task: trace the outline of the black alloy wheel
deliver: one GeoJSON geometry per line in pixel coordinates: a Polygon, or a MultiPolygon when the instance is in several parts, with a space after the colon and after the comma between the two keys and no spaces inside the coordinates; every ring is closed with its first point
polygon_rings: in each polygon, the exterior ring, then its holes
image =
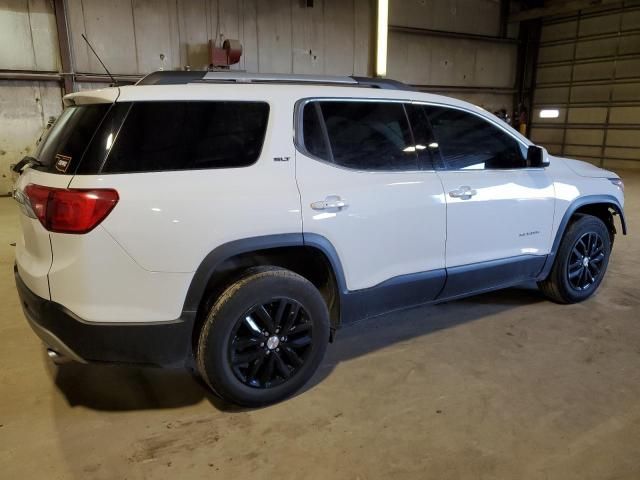
{"type": "Polygon", "coordinates": [[[549,275],[538,283],[543,293],[550,299],[558,303],[568,304],[584,301],[596,292],[604,278],[610,257],[613,233],[601,219],[591,215],[579,214],[573,219],[566,229],[557,252],[549,275]]]}
{"type": "Polygon", "coordinates": [[[250,268],[221,292],[216,294],[199,333],[196,355],[198,370],[211,389],[222,398],[230,402],[249,407],[259,407],[277,402],[294,394],[311,378],[320,365],[329,340],[330,322],[327,303],[315,285],[302,276],[284,268],[272,266],[250,268]]]}
{"type": "Polygon", "coordinates": [[[569,284],[576,290],[583,291],[588,289],[597,282],[603,270],[603,263],[605,259],[604,242],[598,233],[594,232],[587,232],[580,237],[575,243],[571,251],[567,267],[567,273],[569,284]]]}
{"type": "Polygon", "coordinates": [[[269,388],[279,385],[297,373],[307,358],[313,338],[313,325],[309,319],[308,314],[298,301],[288,298],[275,298],[271,301],[255,306],[239,318],[234,328],[229,346],[229,357],[234,375],[245,385],[256,388],[269,388]]]}

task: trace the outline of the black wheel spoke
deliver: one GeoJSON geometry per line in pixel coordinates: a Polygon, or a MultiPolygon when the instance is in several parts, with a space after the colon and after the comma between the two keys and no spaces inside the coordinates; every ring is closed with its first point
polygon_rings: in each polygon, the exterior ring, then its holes
{"type": "Polygon", "coordinates": [[[572,271],[569,272],[569,279],[573,279],[577,277],[579,275],[581,275],[584,267],[581,264],[576,270],[572,271]]]}
{"type": "Polygon", "coordinates": [[[255,380],[260,368],[264,363],[265,355],[261,351],[261,355],[254,361],[249,370],[247,375],[247,379],[248,381],[255,380]]]}
{"type": "Polygon", "coordinates": [[[287,316],[282,325],[282,332],[286,334],[291,328],[294,324],[300,312],[300,306],[297,304],[292,305],[287,316]]]}
{"type": "Polygon", "coordinates": [[[294,348],[300,348],[311,344],[312,340],[312,339],[310,335],[307,335],[293,339],[291,339],[285,344],[294,348]]]}
{"type": "Polygon", "coordinates": [[[289,361],[294,367],[298,367],[302,365],[303,361],[294,350],[287,345],[285,345],[282,350],[289,361]]]}
{"type": "Polygon", "coordinates": [[[244,350],[250,347],[255,346],[259,346],[260,342],[262,341],[261,337],[253,336],[248,338],[244,338],[235,342],[234,343],[234,347],[238,350],[244,350]]]}
{"type": "Polygon", "coordinates": [[[269,313],[266,309],[264,305],[260,305],[255,311],[256,314],[268,332],[274,332],[275,328],[273,320],[269,313]]]}
{"type": "Polygon", "coordinates": [[[283,361],[278,352],[274,352],[273,356],[276,369],[284,379],[288,378],[291,374],[290,370],[283,361]]]}
{"type": "Polygon", "coordinates": [[[287,307],[290,304],[285,300],[283,299],[279,301],[277,310],[276,311],[274,318],[274,323],[276,328],[280,327],[282,324],[287,307]]]}
{"type": "Polygon", "coordinates": [[[236,355],[233,361],[233,365],[239,365],[246,364],[252,362],[263,354],[263,352],[259,350],[255,350],[253,351],[236,355]]]}
{"type": "Polygon", "coordinates": [[[269,355],[265,362],[266,364],[260,377],[262,384],[266,384],[272,380],[274,369],[274,355],[269,355]]]}
{"type": "Polygon", "coordinates": [[[592,283],[596,280],[595,279],[591,272],[589,268],[585,268],[585,276],[587,280],[588,278],[588,283],[587,285],[592,283]]]}

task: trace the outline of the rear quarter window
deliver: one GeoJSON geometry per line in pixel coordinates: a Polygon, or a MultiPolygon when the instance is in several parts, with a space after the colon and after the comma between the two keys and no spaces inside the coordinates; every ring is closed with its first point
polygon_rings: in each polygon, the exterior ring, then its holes
{"type": "Polygon", "coordinates": [[[81,161],[96,131],[112,104],[96,104],[92,105],[74,106],[65,109],[41,143],[33,156],[39,160],[42,165],[34,168],[51,173],[64,174],[73,173],[81,161]]]}
{"type": "Polygon", "coordinates": [[[269,106],[266,102],[208,101],[169,101],[165,102],[135,102],[131,104],[126,118],[113,142],[108,155],[101,169],[105,173],[124,173],[245,167],[255,163],[260,156],[265,136],[269,114],[269,106]]]}

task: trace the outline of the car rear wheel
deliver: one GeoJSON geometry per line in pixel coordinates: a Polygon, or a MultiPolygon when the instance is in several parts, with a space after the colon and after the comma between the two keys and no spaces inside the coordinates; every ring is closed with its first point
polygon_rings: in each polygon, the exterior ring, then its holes
{"type": "Polygon", "coordinates": [[[608,264],[611,248],[611,239],[609,231],[605,225],[599,218],[589,215],[582,215],[569,226],[561,242],[551,271],[547,279],[539,282],[539,286],[544,294],[552,300],[561,303],[574,303],[582,301],[594,294],[603,280],[608,264]]]}
{"type": "Polygon", "coordinates": [[[293,272],[273,266],[250,270],[238,280],[229,286],[215,302],[206,319],[200,334],[197,350],[198,368],[203,378],[216,393],[224,399],[243,406],[255,407],[277,402],[291,395],[304,385],[317,369],[324,355],[329,338],[329,315],[324,299],[312,283],[293,272]]]}

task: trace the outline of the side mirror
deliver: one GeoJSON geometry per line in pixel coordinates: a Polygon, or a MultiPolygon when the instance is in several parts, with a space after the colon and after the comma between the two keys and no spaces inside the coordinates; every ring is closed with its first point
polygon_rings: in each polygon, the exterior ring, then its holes
{"type": "Polygon", "coordinates": [[[546,167],[550,165],[550,163],[547,151],[542,147],[535,145],[529,145],[527,152],[527,167],[536,168],[542,168],[546,167]]]}

